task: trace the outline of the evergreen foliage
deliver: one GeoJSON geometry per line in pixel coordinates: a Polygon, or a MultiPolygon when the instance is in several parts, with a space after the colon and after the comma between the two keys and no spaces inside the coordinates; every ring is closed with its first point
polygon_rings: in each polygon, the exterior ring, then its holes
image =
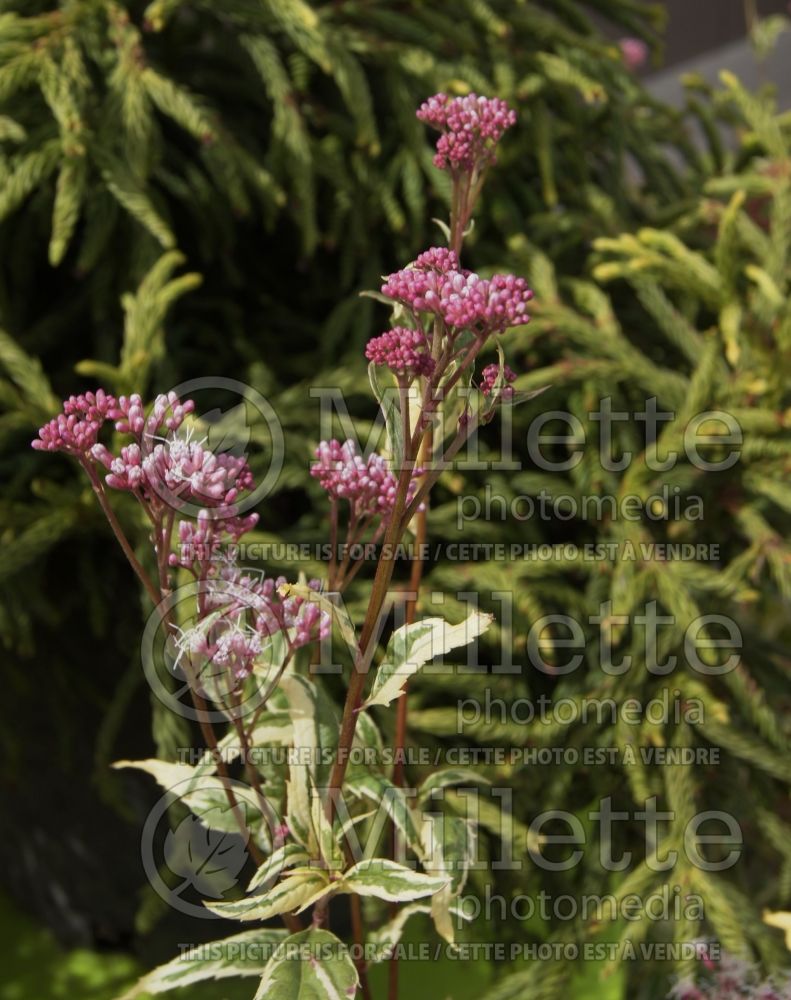
{"type": "MultiPolygon", "coordinates": [[[[269,397],[287,431],[286,465],[257,539],[321,540],[323,531],[304,469],[317,436],[317,406],[307,403],[310,385],[337,385],[353,399],[367,386],[360,346],[386,319],[380,305],[357,294],[432,239],[423,222],[448,197],[412,108],[435,90],[495,92],[519,108],[521,128],[505,149],[472,240],[472,257],[492,260],[492,247],[535,288],[534,320],[506,344],[519,390],[551,386],[539,402],[514,410],[514,442],[524,442],[530,422],[544,409],[570,409],[589,440],[581,461],[565,474],[543,475],[523,460],[519,471],[460,471],[442,478],[428,527],[432,541],[458,542],[459,498],[489,488],[510,503],[521,496],[657,496],[702,497],[703,518],[495,520],[467,525],[463,540],[557,545],[551,561],[440,563],[428,575],[426,591],[479,589],[483,607],[501,616],[501,591],[516,595],[507,643],[524,664],[526,636],[543,614],[572,613],[585,625],[588,667],[569,674],[425,675],[412,687],[409,724],[420,742],[459,741],[457,701],[491,689],[508,707],[523,698],[702,701],[703,721],[552,724],[506,722],[465,727],[462,738],[488,746],[637,748],[634,763],[608,766],[507,766],[489,775],[514,788],[514,820],[527,824],[543,808],[570,810],[612,795],[613,807],[634,812],[653,796],[677,815],[668,843],[680,845],[686,819],[703,808],[727,809],[741,821],[748,850],[733,871],[719,874],[682,866],[664,876],[639,863],[640,829],[625,823],[618,848],[636,852],[633,868],[608,881],[594,856],[568,873],[525,872],[519,892],[626,894],[677,886],[704,899],[706,920],[618,925],[623,941],[713,934],[731,951],[776,967],[784,963],[783,939],[760,922],[761,908],[788,909],[791,877],[788,822],[787,611],[791,590],[788,374],[791,347],[789,117],[727,77],[721,92],[689,79],[685,114],[657,105],[623,67],[617,47],[602,38],[582,3],[460,0],[460,4],[230,0],[222,5],[161,0],[145,4],[73,0],[59,5],[0,1],[0,461],[3,471],[0,629],[10,671],[73,672],[73,649],[57,649],[52,638],[77,614],[96,635],[81,637],[87,658],[104,652],[107,634],[137,630],[138,609],[113,600],[107,580],[131,593],[134,583],[103,551],[104,527],[77,476],[29,452],[28,440],[65,394],[101,381],[116,392],[162,390],[191,375],[221,374],[243,379],[269,397]],[[726,614],[739,624],[744,644],[739,668],[716,677],[678,668],[666,677],[648,672],[639,629],[616,626],[614,658],[632,653],[633,667],[618,677],[600,671],[601,631],[590,621],[608,601],[610,620],[639,613],[651,601],[683,626],[662,631],[658,658],[685,657],[684,626],[699,615],[726,614]],[[684,428],[704,409],[733,414],[745,438],[735,467],[703,475],[683,458],[684,428]],[[660,542],[718,545],[717,561],[566,557],[568,542],[640,547],[660,542]],[[606,396],[631,418],[614,424],[613,455],[635,454],[626,470],[606,472],[598,460],[599,425],[589,416],[606,396]],[[643,763],[643,746],[722,749],[717,766],[643,763]],[[653,442],[636,416],[650,396],[673,415],[653,442]],[[670,450],[683,455],[670,471],[656,472],[649,460],[670,450]],[[64,602],[53,582],[77,565],[80,572],[64,602]]],[[[564,997],[577,973],[569,963],[532,963],[503,978],[489,999],[564,997]]],[[[89,673],[101,699],[116,695],[99,736],[97,760],[107,797],[114,794],[102,764],[112,758],[133,683],[102,663],[89,673]]],[[[597,941],[610,923],[506,923],[497,933],[514,940],[597,941]]],[[[659,15],[633,0],[599,0],[589,5],[625,32],[652,38],[659,15]]],[[[665,981],[628,962],[626,996],[663,995],[671,973],[665,981]]],[[[160,754],[185,743],[170,717],[155,708],[154,733],[160,754]]],[[[499,441],[483,433],[480,455],[497,458],[499,441]]],[[[268,569],[315,573],[319,566],[282,563],[268,569]]],[[[359,411],[363,433],[373,414],[359,411]]]]}

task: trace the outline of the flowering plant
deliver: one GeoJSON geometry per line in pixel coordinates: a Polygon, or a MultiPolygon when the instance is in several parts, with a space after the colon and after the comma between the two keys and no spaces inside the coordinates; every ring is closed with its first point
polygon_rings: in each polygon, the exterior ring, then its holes
{"type": "Polygon", "coordinates": [[[256,869],[242,898],[206,900],[206,909],[221,917],[257,923],[280,917],[286,928],[259,928],[204,947],[149,974],[130,994],[160,992],[208,977],[259,975],[257,996],[370,996],[366,963],[389,956],[411,914],[429,912],[442,939],[454,943],[454,920],[476,846],[476,821],[441,810],[438,796],[447,788],[482,784],[476,771],[457,768],[436,771],[417,789],[405,789],[402,765],[387,766],[375,713],[397,702],[394,749],[403,749],[407,725],[405,689],[409,679],[434,657],[466,645],[490,627],[491,616],[473,611],[457,625],[438,617],[415,619],[422,561],[413,559],[408,593],[399,602],[391,587],[400,544],[408,532],[425,539],[427,506],[433,485],[475,430],[493,418],[499,406],[535,396],[518,392],[497,337],[527,320],[531,292],[523,279],[506,273],[484,278],[461,265],[463,243],[499,141],[516,117],[503,101],[470,95],[452,100],[441,93],[422,104],[417,117],[440,132],[434,165],[450,174],[452,195],[446,246],[429,248],[407,267],[385,277],[380,295],[392,310],[392,324],[366,345],[371,385],[386,420],[387,454],[361,454],[353,440],[320,442],[310,472],[327,494],[331,557],[323,580],[275,580],[239,563],[238,542],[259,518],[246,510],[256,484],[245,458],[210,450],[191,402],[171,392],[146,407],[138,395],[115,397],[100,389],[67,399],[62,413],[40,429],[34,448],[67,453],[81,465],[119,543],[154,606],[166,639],[170,670],[184,679],[207,751],[195,766],[154,759],[116,765],[141,769],[181,799],[207,830],[239,831],[256,869]],[[356,628],[339,597],[364,566],[353,544],[365,538],[381,547],[362,625],[356,628]],[[113,495],[125,492],[141,505],[150,526],[151,558],[139,558],[114,511],[113,495]],[[344,641],[352,665],[340,714],[323,677],[334,633],[344,641]],[[354,943],[351,948],[332,933],[332,900],[348,897],[354,943]],[[297,749],[274,771],[254,753],[273,744],[297,749]],[[362,898],[391,905],[376,930],[363,917],[362,898]],[[393,608],[402,615],[374,672],[381,633],[393,608]],[[180,618],[173,597],[184,590],[192,599],[189,619],[180,618]],[[479,355],[494,343],[499,357],[476,377],[479,355]],[[357,759],[354,747],[375,751],[357,759]]]}
{"type": "Polygon", "coordinates": [[[721,955],[719,961],[712,960],[706,942],[701,942],[698,949],[699,967],[695,968],[695,975],[688,975],[678,980],[669,994],[669,1000],[787,1000],[791,995],[791,978],[786,972],[779,977],[765,978],[759,968],[743,958],[725,953],[721,955]]]}

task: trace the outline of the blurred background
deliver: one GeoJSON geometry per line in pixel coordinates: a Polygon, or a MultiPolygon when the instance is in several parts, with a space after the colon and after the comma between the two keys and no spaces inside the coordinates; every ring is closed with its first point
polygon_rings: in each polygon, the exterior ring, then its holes
{"type": "MultiPolygon", "coordinates": [[[[633,806],[653,794],[677,806],[732,803],[749,845],[737,872],[718,877],[683,871],[677,880],[708,903],[701,925],[609,928],[605,935],[713,936],[769,969],[788,965],[782,935],[761,923],[761,911],[791,905],[787,617],[791,594],[788,280],[791,224],[791,22],[786,4],[772,0],[457,0],[443,5],[414,0],[156,0],[149,4],[126,0],[0,1],[0,628],[6,713],[2,728],[0,868],[4,1000],[111,997],[185,943],[223,933],[168,909],[148,886],[140,862],[140,829],[158,794],[144,778],[109,770],[114,759],[170,756],[199,738],[152,697],[140,668],[139,641],[148,608],[83,482],[66,459],[31,452],[29,440],[67,394],[96,386],[148,396],[207,373],[243,380],[272,401],[287,433],[286,465],[255,536],[264,541],[323,539],[322,504],[306,469],[320,432],[314,386],[341,386],[362,429],[372,421],[362,346],[388,322],[385,309],[359,293],[439,239],[430,219],[447,214],[448,185],[431,165],[432,143],[413,111],[429,94],[477,92],[505,97],[519,112],[483,200],[467,263],[479,270],[506,268],[528,277],[535,291],[534,321],[510,337],[505,350],[525,389],[551,384],[548,394],[515,415],[515,441],[542,408],[569,408],[594,435],[589,413],[604,395],[632,414],[651,396],[683,417],[708,407],[737,413],[746,441],[738,468],[705,477],[684,463],[660,478],[643,464],[625,473],[604,471],[588,456],[570,472],[464,473],[443,478],[428,524],[432,539],[458,540],[457,497],[491,487],[504,496],[676,491],[703,497],[704,520],[479,522],[465,527],[464,538],[556,544],[622,540],[693,541],[719,545],[717,563],[434,565],[426,586],[453,595],[474,580],[495,612],[498,590],[516,595],[511,642],[518,663],[531,622],[557,610],[589,618],[606,599],[626,614],[649,599],[681,618],[728,609],[745,636],[745,662],[728,677],[651,676],[643,669],[603,684],[591,630],[591,668],[569,679],[523,674],[489,679],[500,698],[611,695],[701,697],[711,709],[703,726],[676,723],[640,733],[647,744],[721,747],[718,768],[524,768],[494,775],[513,786],[519,822],[545,807],[578,810],[606,794],[633,806]]],[[[633,963],[601,980],[601,969],[447,964],[434,966],[437,996],[662,997],[681,968],[633,963]]],[[[410,694],[414,740],[513,745],[614,745],[628,737],[594,723],[561,733],[508,723],[487,732],[456,730],[453,685],[428,677],[410,694]]],[[[530,873],[520,891],[629,891],[593,867],[563,876],[530,873]]],[[[601,928],[494,920],[492,938],[537,942],[602,934],[601,928]]],[[[644,429],[637,418],[617,425],[616,450],[640,450],[644,429]]],[[[146,559],[146,527],[121,497],[119,513],[146,559]]],[[[183,992],[186,997],[250,996],[251,988],[233,985],[183,992]]],[[[401,974],[427,995],[427,972],[417,967],[401,974]]],[[[290,575],[321,568],[281,562],[265,569],[290,575]]],[[[683,650],[683,634],[673,630],[662,652],[683,650]]],[[[618,640],[639,657],[637,638],[627,631],[618,640]]]]}

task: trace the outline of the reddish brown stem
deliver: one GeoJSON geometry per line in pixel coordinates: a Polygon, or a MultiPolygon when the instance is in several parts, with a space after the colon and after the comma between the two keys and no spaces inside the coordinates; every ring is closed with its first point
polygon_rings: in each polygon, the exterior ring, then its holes
{"type": "Polygon", "coordinates": [[[97,499],[125,556],[144,587],[149,597],[156,606],[160,600],[160,594],[149,576],[143,568],[136,556],[107,498],[102,484],[94,468],[87,462],[82,464],[88,476],[97,499]]]}
{"type": "MultiPolygon", "coordinates": [[[[404,618],[405,624],[412,624],[415,619],[416,607],[424,569],[424,561],[422,557],[422,551],[427,539],[427,503],[416,515],[415,547],[416,553],[411,566],[410,580],[404,618]]],[[[402,788],[404,782],[404,774],[403,751],[405,747],[408,711],[408,681],[404,686],[404,694],[398,699],[394,740],[395,758],[393,773],[393,783],[402,788]]],[[[421,465],[432,451],[433,435],[430,429],[423,441],[418,461],[421,465]]]]}
{"type": "MultiPolygon", "coordinates": [[[[404,617],[406,625],[414,622],[419,592],[422,580],[424,565],[422,550],[427,538],[427,510],[426,506],[415,515],[417,521],[415,539],[416,555],[412,562],[409,587],[404,617]]],[[[403,758],[406,743],[408,716],[408,681],[404,686],[403,693],[397,702],[394,742],[394,763],[392,781],[398,787],[403,787],[405,780],[405,763],[403,758]]],[[[388,978],[388,1000],[397,1000],[399,985],[398,955],[395,951],[389,961],[388,978]]],[[[419,463],[425,462],[425,456],[431,454],[433,434],[429,431],[422,444],[419,463]]],[[[394,825],[392,833],[393,843],[393,858],[397,859],[400,854],[399,832],[394,825]]],[[[395,917],[398,911],[398,904],[391,904],[391,916],[395,917]]]]}
{"type": "Polygon", "coordinates": [[[331,591],[335,589],[336,583],[338,531],[338,507],[337,500],[333,497],[330,503],[330,561],[328,571],[328,586],[331,591]]]}
{"type": "Polygon", "coordinates": [[[382,556],[378,564],[372,587],[372,593],[362,630],[357,654],[350,679],[342,717],[336,757],[330,777],[330,793],[327,806],[328,816],[332,817],[334,802],[333,791],[339,792],[342,787],[350,756],[350,752],[356,727],[357,714],[361,701],[368,669],[373,652],[372,644],[378,619],[385,601],[394,569],[396,547],[403,534],[402,522],[411,475],[411,463],[406,459],[400,476],[394,505],[384,540],[382,556]]]}
{"type": "MultiPolygon", "coordinates": [[[[416,492],[425,501],[422,509],[418,509],[421,502],[413,499],[403,517],[402,530],[406,529],[412,516],[416,517],[417,524],[415,537],[416,554],[411,567],[409,591],[405,612],[405,624],[413,624],[424,567],[422,552],[427,536],[427,506],[429,492],[436,478],[427,474],[416,492]]],[[[473,208],[470,197],[471,178],[467,176],[465,187],[457,179],[454,183],[451,216],[451,248],[460,259],[465,229],[473,208]]],[[[404,753],[407,735],[408,713],[408,682],[397,704],[394,740],[395,760],[393,771],[393,784],[402,788],[405,780],[404,753]]],[[[431,458],[433,447],[433,432],[430,421],[425,423],[428,400],[432,400],[432,412],[435,402],[429,381],[414,435],[422,437],[419,447],[413,442],[418,455],[418,464],[423,465],[431,458]]],[[[394,953],[389,962],[388,977],[388,1000],[398,1000],[399,976],[398,955],[394,953]]],[[[470,352],[444,388],[443,397],[450,390],[468,366],[473,363],[480,347],[470,352]]],[[[399,832],[393,827],[393,858],[399,857],[399,832]]],[[[439,339],[441,331],[435,326],[434,349],[435,358],[439,351],[439,339]]],[[[394,917],[399,907],[394,903],[390,911],[394,917]]]]}
{"type": "Polygon", "coordinates": [[[417,489],[404,514],[404,523],[407,524],[416,513],[420,505],[427,497],[431,489],[437,481],[447,464],[458,452],[472,433],[478,428],[479,418],[475,418],[468,423],[460,427],[456,436],[445,452],[440,462],[440,467],[427,474],[421,486],[417,489]]]}
{"type": "Polygon", "coordinates": [[[371,1000],[371,993],[367,975],[367,965],[364,958],[364,932],[360,896],[352,894],[350,898],[350,908],[353,940],[356,946],[357,954],[354,959],[360,982],[360,986],[364,1000],[371,1000]]]}

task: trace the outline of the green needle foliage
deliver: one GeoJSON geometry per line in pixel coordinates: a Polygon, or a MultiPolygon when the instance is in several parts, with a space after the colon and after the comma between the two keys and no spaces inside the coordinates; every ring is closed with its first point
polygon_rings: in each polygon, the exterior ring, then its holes
{"type": "MultiPolygon", "coordinates": [[[[524,124],[489,192],[486,214],[477,220],[479,237],[523,234],[529,219],[531,236],[555,254],[577,259],[586,240],[615,230],[618,216],[651,218],[650,204],[626,185],[627,153],[639,158],[647,174],[668,173],[656,141],[675,130],[675,115],[657,107],[624,69],[617,47],[600,36],[580,4],[465,1],[460,12],[437,4],[263,2],[125,4],[73,2],[0,4],[0,315],[3,379],[0,383],[0,461],[5,481],[0,585],[7,586],[1,631],[6,644],[30,655],[44,617],[53,622],[62,612],[46,604],[43,555],[79,528],[82,595],[75,591],[75,607],[89,599],[93,629],[109,623],[97,583],[97,562],[87,551],[99,520],[73,480],[52,480],[27,443],[58,397],[102,379],[114,391],[145,390],[168,387],[194,374],[245,375],[265,394],[315,372],[317,357],[332,365],[334,383],[348,388],[335,367],[347,352],[356,354],[378,320],[373,302],[357,294],[432,240],[424,220],[440,213],[449,192],[431,162],[431,146],[412,109],[438,89],[500,93],[520,109],[524,124]],[[166,347],[162,317],[173,306],[166,347]],[[189,275],[174,277],[178,252],[189,275]]],[[[594,5],[623,30],[650,37],[659,13],[627,0],[594,5]]],[[[278,400],[284,422],[305,428],[306,448],[315,441],[315,422],[300,389],[278,400]]],[[[281,481],[291,487],[302,481],[304,451],[281,481]]]]}
{"type": "MultiPolygon", "coordinates": [[[[587,446],[563,449],[556,462],[579,450],[580,458],[567,473],[533,471],[521,452],[522,469],[484,476],[494,494],[504,497],[481,539],[555,544],[551,559],[437,567],[428,579],[438,590],[489,589],[493,609],[502,593],[514,593],[514,618],[509,636],[518,664],[528,661],[530,628],[545,615],[570,614],[584,627],[584,665],[553,678],[531,669],[498,680],[496,694],[508,707],[487,720],[467,706],[467,724],[460,727],[456,698],[482,698],[492,678],[457,678],[454,686],[423,684],[409,722],[415,730],[528,749],[559,748],[566,758],[529,758],[499,770],[498,777],[515,787],[514,812],[527,823],[548,804],[582,819],[605,797],[632,819],[617,835],[614,857],[632,850],[632,863],[623,873],[603,872],[597,854],[563,874],[528,870],[522,892],[583,895],[677,893],[683,908],[675,920],[615,921],[596,912],[571,926],[562,919],[502,929],[519,939],[528,931],[550,942],[680,942],[713,936],[731,953],[775,967],[789,964],[782,938],[762,923],[761,912],[789,907],[789,833],[788,618],[791,512],[787,482],[791,444],[789,310],[789,118],[775,113],[767,97],[749,94],[727,73],[722,91],[711,94],[699,79],[687,80],[690,113],[719,121],[722,135],[700,145],[695,157],[710,175],[695,197],[670,204],[665,226],[642,226],[595,240],[587,265],[579,274],[565,273],[532,243],[515,243],[536,293],[533,322],[510,339],[509,360],[522,374],[516,389],[552,386],[532,412],[515,411],[513,440],[524,443],[531,420],[554,405],[575,415],[587,446]],[[702,871],[682,849],[685,828],[695,813],[722,809],[738,821],[745,846],[739,862],[726,871],[702,871]],[[673,817],[663,829],[663,851],[679,849],[678,862],[666,872],[654,871],[634,814],[652,798],[673,817]],[[629,721],[582,710],[591,698],[670,705],[670,711],[629,721]],[[627,418],[615,422],[604,455],[633,454],[624,468],[608,472],[600,460],[600,402],[607,397],[627,418]],[[542,491],[560,502],[548,521],[501,519],[500,509],[537,498],[542,491]],[[704,472],[684,454],[685,432],[706,411],[699,430],[715,436],[699,453],[722,470],[704,472]],[[568,699],[567,724],[557,716],[525,722],[524,698],[568,699]],[[710,623],[719,614],[737,626],[739,657],[726,671],[718,669],[731,655],[715,646],[726,634],[710,623]],[[653,604],[666,623],[651,651],[637,617],[653,604]],[[614,497],[617,505],[592,518],[569,515],[569,498],[582,510],[584,498],[614,497]],[[705,751],[690,764],[646,758],[640,748],[705,751]],[[650,441],[639,415],[651,396],[667,415],[650,441]],[[703,666],[692,670],[686,626],[697,618],[706,625],[691,646],[703,666]],[[694,555],[683,560],[666,557],[658,546],[686,544],[694,555]],[[585,748],[617,748],[617,755],[582,764],[585,748]],[[623,516],[628,496],[644,506],[642,517],[623,516]],[[702,899],[702,913],[682,912],[689,893],[702,899]],[[737,438],[724,442],[723,412],[733,419],[737,438]],[[631,657],[629,669],[603,673],[601,662],[618,664],[631,657]],[[693,497],[700,498],[701,516],[682,516],[693,497]],[[653,652],[657,662],[676,664],[662,673],[651,669],[653,652]],[[657,462],[675,453],[679,460],[659,472],[657,462]],[[585,558],[584,545],[600,547],[595,558],[585,558]],[[739,461],[727,464],[735,439],[739,461]],[[668,510],[678,496],[681,514],[668,510]]],[[[488,995],[493,1000],[530,996],[561,997],[578,978],[573,962],[524,965],[488,995]]],[[[664,996],[668,980],[629,961],[619,970],[628,996],[664,996]]],[[[567,629],[555,626],[544,632],[543,659],[558,665],[568,664],[567,629]]],[[[457,539],[458,496],[435,511],[430,532],[457,539]]],[[[469,482],[447,480],[451,493],[474,492],[469,482]]],[[[666,967],[689,972],[693,963],[682,959],[666,967]]],[[[603,965],[585,972],[593,989],[603,965]]],[[[500,459],[500,441],[492,440],[491,458],[500,459]]],[[[477,525],[465,525],[466,541],[477,525]]]]}
{"type": "MultiPolygon", "coordinates": [[[[675,130],[675,116],[650,100],[623,68],[618,49],[595,32],[581,4],[463,2],[463,16],[441,5],[391,2],[310,4],[298,0],[222,4],[2,3],[0,16],[0,326],[6,332],[0,440],[8,473],[6,541],[0,574],[8,580],[73,528],[82,500],[74,493],[38,510],[29,503],[38,463],[26,452],[30,432],[52,411],[54,398],[26,355],[40,360],[59,395],[101,378],[114,390],[160,388],[197,373],[237,375],[252,361],[263,389],[315,372],[317,355],[335,364],[348,349],[357,350],[378,319],[360,290],[432,240],[424,223],[449,195],[431,164],[431,147],[412,110],[429,93],[470,88],[510,99],[526,120],[479,220],[479,238],[525,233],[550,251],[576,260],[585,241],[613,231],[619,217],[651,219],[655,201],[632,194],[626,182],[628,154],[637,158],[657,191],[674,183],[656,142],[675,130]],[[163,285],[165,270],[174,270],[177,247],[188,269],[200,275],[202,290],[182,299],[198,277],[181,277],[163,285]],[[121,298],[135,293],[139,322],[128,314],[124,333],[121,298]],[[161,316],[176,303],[166,351],[161,316]]],[[[624,0],[596,5],[622,29],[649,36],[658,11],[624,0]]],[[[30,613],[40,584],[24,594],[5,629],[7,640],[31,645],[30,613]]],[[[285,421],[304,406],[295,394],[285,421]]]]}

